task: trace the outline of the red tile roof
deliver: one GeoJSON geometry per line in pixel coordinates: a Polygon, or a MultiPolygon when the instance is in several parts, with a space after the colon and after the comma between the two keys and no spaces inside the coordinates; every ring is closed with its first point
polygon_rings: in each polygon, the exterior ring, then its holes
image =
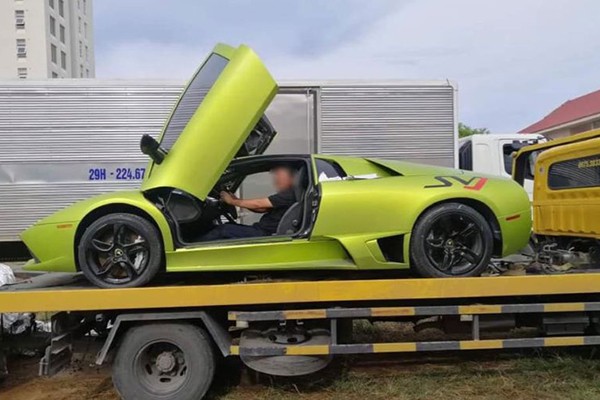
{"type": "Polygon", "coordinates": [[[549,114],[539,121],[521,130],[520,133],[534,133],[538,132],[573,121],[581,119],[596,114],[600,114],[600,90],[596,91],[568,101],[564,103],[549,114]]]}

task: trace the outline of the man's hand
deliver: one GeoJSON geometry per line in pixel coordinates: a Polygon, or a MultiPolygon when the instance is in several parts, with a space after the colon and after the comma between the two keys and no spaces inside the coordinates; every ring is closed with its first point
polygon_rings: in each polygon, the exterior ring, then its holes
{"type": "Polygon", "coordinates": [[[238,201],[238,198],[233,194],[225,191],[221,191],[223,192],[220,192],[220,197],[223,202],[229,205],[234,205],[234,207],[237,199],[238,201]]]}
{"type": "Polygon", "coordinates": [[[221,199],[226,204],[238,207],[245,208],[251,211],[259,213],[264,213],[270,210],[273,206],[268,198],[250,199],[247,200],[238,198],[233,194],[229,192],[223,191],[219,194],[221,199]]]}

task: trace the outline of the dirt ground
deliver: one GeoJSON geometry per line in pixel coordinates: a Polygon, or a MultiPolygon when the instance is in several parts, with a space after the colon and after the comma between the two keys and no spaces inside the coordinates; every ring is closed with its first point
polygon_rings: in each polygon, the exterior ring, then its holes
{"type": "Polygon", "coordinates": [[[100,369],[91,366],[91,353],[77,355],[71,367],[50,378],[38,377],[38,367],[39,355],[29,357],[23,356],[11,356],[8,363],[10,374],[0,385],[0,400],[32,400],[45,399],[52,400],[75,399],[96,399],[100,400],[119,399],[112,386],[109,367],[100,369]]]}

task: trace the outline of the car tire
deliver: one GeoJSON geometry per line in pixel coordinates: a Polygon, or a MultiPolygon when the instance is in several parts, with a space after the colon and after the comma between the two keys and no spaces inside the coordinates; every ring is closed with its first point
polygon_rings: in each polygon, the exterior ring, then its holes
{"type": "Polygon", "coordinates": [[[494,242],[491,227],[485,218],[477,211],[468,205],[453,202],[440,204],[429,209],[417,220],[411,235],[410,245],[411,257],[411,268],[422,277],[456,277],[479,276],[488,266],[493,252],[494,242]]]}
{"type": "Polygon", "coordinates": [[[157,274],[161,267],[163,258],[163,247],[158,229],[149,221],[137,215],[125,213],[116,213],[103,216],[89,225],[84,232],[78,245],[77,256],[80,269],[89,281],[97,286],[105,288],[115,288],[136,287],[145,285],[157,274]]]}
{"type": "Polygon", "coordinates": [[[158,323],[134,326],[128,330],[120,345],[113,363],[113,383],[121,398],[128,400],[195,400],[203,398],[212,383],[216,367],[216,361],[212,344],[206,332],[199,327],[185,323],[158,323]]]}

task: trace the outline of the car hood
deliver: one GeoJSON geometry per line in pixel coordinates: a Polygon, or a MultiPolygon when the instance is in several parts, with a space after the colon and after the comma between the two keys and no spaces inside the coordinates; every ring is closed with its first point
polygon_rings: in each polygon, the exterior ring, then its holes
{"type": "Polygon", "coordinates": [[[277,92],[277,84],[256,54],[249,47],[242,45],[236,48],[218,44],[193,77],[181,96],[163,130],[160,140],[161,147],[167,153],[161,163],[151,162],[142,185],[143,191],[161,188],[177,188],[203,200],[213,187],[231,160],[237,156],[260,154],[265,150],[275,133],[267,119],[263,114],[277,92]]]}

